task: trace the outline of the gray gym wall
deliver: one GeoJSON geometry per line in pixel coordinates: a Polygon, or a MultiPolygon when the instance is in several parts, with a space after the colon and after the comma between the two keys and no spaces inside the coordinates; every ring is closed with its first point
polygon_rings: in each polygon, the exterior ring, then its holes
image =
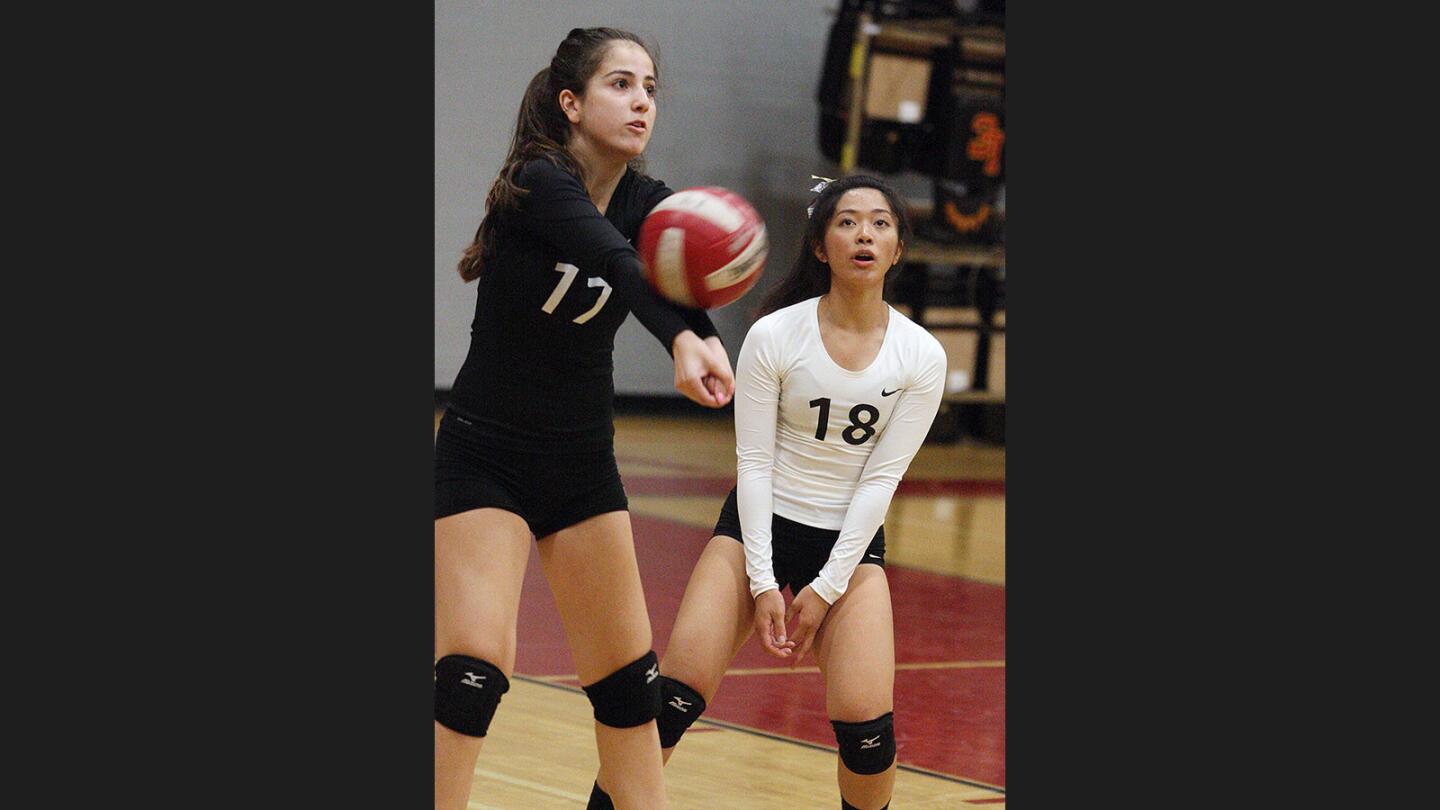
{"type": "MultiPolygon", "coordinates": [[[[435,7],[435,388],[448,391],[466,355],[477,288],[461,281],[454,267],[483,215],[484,197],[505,156],[524,88],[572,27],[611,26],[633,31],[656,47],[661,83],[655,130],[645,156],[648,173],[675,189],[700,185],[725,186],[748,198],[765,221],[772,248],[761,281],[738,302],[710,312],[734,362],[760,295],[794,261],[810,198],[811,174],[834,177],[836,165],[821,156],[817,140],[818,110],[815,96],[828,32],[840,0],[731,0],[708,2],[630,2],[626,0],[511,2],[496,0],[437,0],[435,7]]],[[[631,316],[616,335],[614,382],[617,395],[678,395],[673,389],[673,368],[666,350],[631,316]]],[[[901,192],[911,196],[902,176],[901,192]]]]}

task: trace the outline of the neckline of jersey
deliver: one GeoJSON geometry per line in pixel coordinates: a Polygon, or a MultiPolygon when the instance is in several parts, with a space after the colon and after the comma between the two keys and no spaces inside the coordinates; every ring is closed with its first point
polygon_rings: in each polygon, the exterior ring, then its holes
{"type": "Polygon", "coordinates": [[[615,205],[617,198],[621,196],[620,191],[631,179],[631,175],[635,172],[628,164],[615,188],[612,192],[604,211],[600,212],[603,217],[619,227],[622,223],[619,222],[618,211],[615,205]]]}
{"type": "Polygon", "coordinates": [[[848,369],[838,363],[830,354],[824,343],[818,312],[818,306],[821,296],[816,296],[812,301],[809,321],[815,331],[815,335],[825,359],[834,369],[848,376],[857,377],[863,376],[873,369],[886,350],[895,326],[897,313],[887,302],[887,321],[886,330],[881,346],[872,360],[864,369],[857,371],[848,369]]]}

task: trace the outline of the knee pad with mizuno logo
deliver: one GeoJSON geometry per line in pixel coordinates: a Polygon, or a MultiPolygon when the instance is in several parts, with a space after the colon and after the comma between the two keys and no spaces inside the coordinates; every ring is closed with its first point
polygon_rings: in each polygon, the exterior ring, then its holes
{"type": "Polygon", "coordinates": [[[701,695],[682,682],[661,674],[659,678],[662,705],[657,720],[661,748],[673,748],[684,733],[706,708],[706,702],[701,695]]]}
{"type": "Polygon", "coordinates": [[[641,725],[656,718],[660,710],[661,700],[657,657],[652,650],[640,658],[612,673],[598,682],[582,687],[593,706],[595,719],[603,725],[618,728],[627,728],[641,725]]]}
{"type": "Polygon", "coordinates": [[[498,668],[483,660],[466,655],[450,654],[439,659],[435,665],[434,710],[435,720],[447,728],[468,736],[485,737],[502,696],[509,688],[508,679],[498,668]]]}
{"type": "Polygon", "coordinates": [[[832,720],[841,759],[849,770],[860,775],[870,775],[880,773],[888,769],[895,759],[896,750],[893,728],[893,712],[888,712],[872,720],[856,723],[832,720]]]}

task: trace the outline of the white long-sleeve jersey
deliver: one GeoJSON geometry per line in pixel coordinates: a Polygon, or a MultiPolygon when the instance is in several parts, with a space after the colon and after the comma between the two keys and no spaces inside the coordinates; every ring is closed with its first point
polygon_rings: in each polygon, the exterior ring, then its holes
{"type": "Polygon", "coordinates": [[[846,591],[850,578],[883,520],[896,487],[928,432],[941,401],[946,370],[946,353],[933,335],[891,307],[881,351],[865,371],[850,371],[833,362],[821,338],[815,297],[770,313],[752,325],[743,343],[736,366],[735,415],[737,450],[737,500],[752,596],[778,588],[772,569],[771,513],[817,528],[841,531],[829,558],[810,587],[831,605],[846,591]]]}

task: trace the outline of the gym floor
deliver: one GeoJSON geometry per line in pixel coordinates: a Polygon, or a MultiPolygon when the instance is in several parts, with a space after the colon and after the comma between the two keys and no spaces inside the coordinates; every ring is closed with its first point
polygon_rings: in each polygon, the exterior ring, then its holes
{"type": "MultiPolygon", "coordinates": [[[[892,806],[910,808],[1005,806],[1005,447],[966,438],[952,444],[926,444],[911,464],[886,518],[887,571],[895,613],[896,659],[895,704],[898,771],[892,806]]],[[[790,670],[765,654],[753,637],[737,656],[704,716],[693,726],[666,768],[667,785],[673,807],[789,808],[838,806],[834,737],[824,710],[823,681],[813,662],[790,670]]],[[[470,808],[583,808],[597,764],[589,706],[576,679],[557,611],[533,549],[521,601],[515,676],[477,767],[470,808]]],[[[718,413],[693,416],[625,415],[617,407],[616,449],[630,502],[635,541],[657,652],[662,656],[688,577],[706,542],[735,472],[733,423],[718,413]]]]}

